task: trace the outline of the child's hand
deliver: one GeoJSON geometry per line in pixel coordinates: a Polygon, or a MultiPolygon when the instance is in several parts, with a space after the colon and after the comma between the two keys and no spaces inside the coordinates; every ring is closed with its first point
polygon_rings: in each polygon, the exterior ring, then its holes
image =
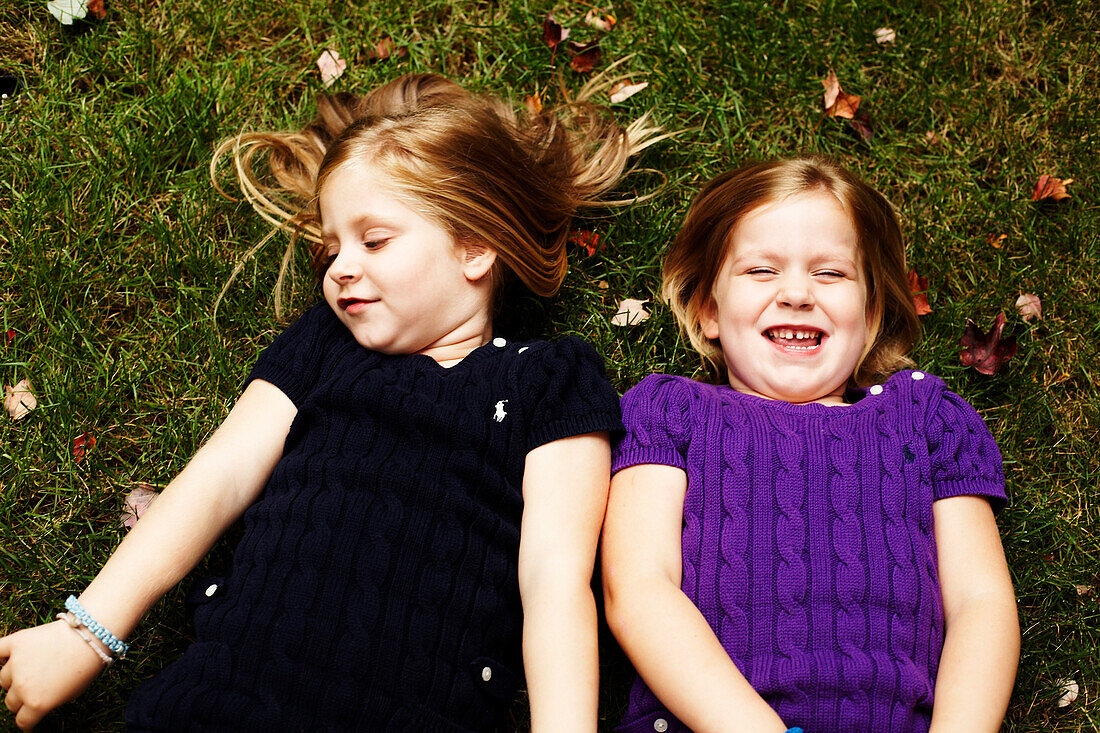
{"type": "Polygon", "coordinates": [[[89,685],[104,665],[93,649],[65,622],[59,621],[20,631],[0,639],[0,686],[6,691],[5,704],[15,717],[15,723],[21,730],[30,730],[51,710],[76,697],[89,685]]]}

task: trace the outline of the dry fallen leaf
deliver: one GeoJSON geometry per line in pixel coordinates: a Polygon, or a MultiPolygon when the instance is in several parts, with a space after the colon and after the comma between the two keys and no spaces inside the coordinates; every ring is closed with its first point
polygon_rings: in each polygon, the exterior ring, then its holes
{"type": "Polygon", "coordinates": [[[1066,707],[1073,703],[1077,698],[1079,693],[1079,685],[1074,679],[1060,679],[1056,681],[1056,691],[1060,694],[1055,703],[1058,708],[1066,707]]]}
{"type": "Polygon", "coordinates": [[[585,23],[602,31],[609,31],[613,28],[617,21],[615,17],[609,14],[605,14],[595,8],[591,8],[585,15],[585,23]]]}
{"type": "Polygon", "coordinates": [[[938,135],[933,131],[927,131],[925,134],[926,141],[930,144],[934,145],[939,143],[940,139],[938,135]]]}
{"type": "Polygon", "coordinates": [[[1066,189],[1067,186],[1073,183],[1073,179],[1062,179],[1054,178],[1046,174],[1041,174],[1034,189],[1031,201],[1038,201],[1050,198],[1059,201],[1070,197],[1066,189]]]}
{"type": "Polygon", "coordinates": [[[1019,296],[1015,304],[1021,316],[1025,321],[1038,320],[1042,320],[1042,314],[1041,301],[1035,294],[1025,293],[1019,296]]]}
{"type": "Polygon", "coordinates": [[[1007,238],[1007,235],[1003,234],[998,235],[990,234],[986,236],[986,242],[991,246],[997,249],[1001,248],[1005,239],[1007,238]]]}
{"type": "Polygon", "coordinates": [[[120,516],[120,521],[125,528],[132,529],[151,504],[159,495],[155,487],[144,483],[140,483],[129,492],[125,499],[125,510],[120,516]]]}
{"type": "Polygon", "coordinates": [[[87,0],[87,8],[89,12],[93,14],[96,18],[100,19],[104,18],[106,13],[104,0],[87,0]]]}
{"type": "Polygon", "coordinates": [[[869,114],[864,110],[858,110],[851,119],[847,120],[848,127],[864,142],[870,142],[873,136],[873,123],[869,114]]]}
{"type": "Polygon", "coordinates": [[[1089,595],[1092,591],[1092,587],[1087,585],[1082,585],[1078,584],[1074,586],[1078,596],[1081,597],[1089,595]]]}
{"type": "Polygon", "coordinates": [[[96,445],[96,437],[86,432],[74,438],[72,446],[72,453],[74,460],[78,463],[82,461],[86,455],[87,451],[91,450],[96,445]]]}
{"type": "Polygon", "coordinates": [[[624,101],[648,86],[648,82],[641,82],[633,85],[628,78],[616,83],[611,87],[609,97],[611,104],[619,103],[624,101]]]}
{"type": "Polygon", "coordinates": [[[572,244],[584,248],[589,256],[593,255],[604,248],[600,242],[600,237],[598,233],[585,230],[579,230],[571,233],[568,240],[572,244]]]}
{"type": "Polygon", "coordinates": [[[543,109],[543,104],[539,94],[532,95],[528,95],[525,99],[525,106],[529,114],[533,116],[541,113],[543,109]]]}
{"type": "Polygon", "coordinates": [[[37,407],[37,401],[28,379],[23,379],[13,386],[5,385],[5,408],[12,420],[20,420],[37,407]]]}
{"type": "Polygon", "coordinates": [[[987,333],[982,332],[973,321],[969,319],[963,336],[960,340],[960,346],[964,348],[960,353],[960,360],[964,366],[971,366],[983,374],[992,375],[1018,351],[1015,338],[1011,336],[1002,340],[1002,333],[1006,320],[1002,311],[997,316],[991,330],[987,333]]]}
{"type": "Polygon", "coordinates": [[[874,31],[874,36],[876,43],[881,44],[893,43],[896,38],[896,34],[893,29],[886,27],[882,27],[874,31]]]}
{"type": "Polygon", "coordinates": [[[378,60],[383,60],[393,56],[399,58],[403,57],[407,55],[407,49],[403,47],[395,47],[391,37],[387,35],[381,38],[370,52],[370,58],[378,60]]]}
{"type": "Polygon", "coordinates": [[[849,119],[854,117],[861,101],[861,96],[848,94],[842,91],[834,71],[830,70],[829,74],[822,82],[824,89],[824,106],[827,115],[849,119]]]}
{"type": "Polygon", "coordinates": [[[548,13],[544,20],[542,37],[544,42],[551,48],[555,48],[560,42],[568,38],[570,31],[556,22],[552,15],[548,13]]]}
{"type": "Polygon", "coordinates": [[[586,73],[591,71],[595,66],[599,64],[602,58],[602,53],[598,41],[593,41],[585,44],[570,42],[568,48],[573,57],[570,61],[570,67],[575,71],[581,73],[586,73]]]}
{"type": "Polygon", "coordinates": [[[927,297],[928,284],[926,278],[918,276],[915,270],[910,270],[908,274],[908,281],[914,304],[918,316],[926,315],[933,312],[927,297]]]}
{"type": "Polygon", "coordinates": [[[611,324],[617,326],[627,326],[640,324],[649,318],[649,313],[644,307],[650,300],[624,299],[619,305],[616,313],[611,319],[611,324]]]}
{"type": "Polygon", "coordinates": [[[320,72],[322,82],[325,87],[331,86],[345,71],[347,64],[346,60],[342,59],[337,51],[333,49],[325,49],[317,59],[316,62],[320,72]]]}
{"type": "Polygon", "coordinates": [[[88,4],[83,0],[52,0],[47,3],[47,8],[50,14],[63,25],[71,25],[77,20],[81,20],[86,17],[88,10],[88,4]]]}

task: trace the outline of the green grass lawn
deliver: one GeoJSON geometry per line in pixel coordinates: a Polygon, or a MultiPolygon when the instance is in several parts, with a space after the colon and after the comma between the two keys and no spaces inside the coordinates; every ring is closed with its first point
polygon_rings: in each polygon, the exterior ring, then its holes
{"type": "MultiPolygon", "coordinates": [[[[122,535],[119,518],[126,493],[138,483],[165,484],[228,412],[250,363],[281,329],[271,304],[282,243],[277,240],[244,268],[213,319],[213,305],[239,257],[266,232],[248,207],[217,196],[206,170],[214,143],[243,129],[298,127],[312,116],[321,83],[313,60],[330,46],[350,62],[332,90],[360,91],[407,71],[433,71],[521,101],[536,91],[556,100],[556,77],[575,90],[586,80],[541,41],[541,20],[550,9],[578,40],[601,39],[603,67],[632,53],[621,68],[651,86],[613,109],[623,122],[649,109],[664,126],[688,132],[648,152],[641,164],[663,172],[668,182],[654,199],[578,224],[598,232],[606,248],[592,257],[578,255],[560,297],[548,305],[522,302],[511,319],[533,333],[580,334],[606,354],[613,383],[622,390],[652,371],[691,374],[697,365],[662,305],[645,324],[621,329],[608,323],[621,298],[654,296],[662,254],[700,183],[744,159],[810,152],[830,154],[858,171],[895,203],[903,217],[914,268],[928,280],[931,307],[916,358],[981,410],[1003,450],[1011,506],[998,517],[1019,600],[1024,651],[1006,729],[1024,731],[1074,731],[1100,728],[1100,492],[1098,372],[1100,252],[1098,197],[1100,8],[1089,0],[935,2],[614,0],[603,7],[620,21],[607,34],[583,25],[586,4],[490,0],[346,3],[178,0],[107,4],[105,19],[73,31],[62,29],[40,0],[5,0],[0,6],[0,73],[18,77],[23,91],[0,103],[0,320],[0,374],[5,385],[30,378],[39,407],[19,423],[0,416],[0,634],[52,618],[67,594],[82,589],[122,535]],[[969,317],[986,329],[1004,311],[1020,352],[992,377],[961,366],[958,343],[969,317]],[[822,80],[831,68],[872,119],[872,138],[865,142],[844,121],[822,115],[822,80]],[[1032,190],[1041,173],[1073,181],[1065,201],[1032,202],[1032,190]],[[1043,319],[1026,323],[1013,305],[1022,292],[1042,299],[1043,319]],[[369,52],[384,34],[408,54],[372,62],[369,52]],[[1076,679],[1081,695],[1064,709],[1057,706],[1059,680],[1076,679]],[[87,432],[96,443],[78,462],[72,440],[87,432]],[[893,44],[875,43],[880,26],[896,30],[893,44]]],[[[85,695],[46,720],[41,730],[117,730],[129,691],[183,649],[190,633],[179,588],[155,607],[133,637],[133,657],[104,674],[85,695]]],[[[604,639],[603,730],[610,730],[624,706],[630,668],[608,636],[604,639]]],[[[299,311],[316,296],[302,256],[292,302],[299,311]]],[[[654,191],[661,178],[642,173],[624,185],[624,193],[654,191]]],[[[224,564],[231,547],[222,542],[205,564],[224,564]]]]}

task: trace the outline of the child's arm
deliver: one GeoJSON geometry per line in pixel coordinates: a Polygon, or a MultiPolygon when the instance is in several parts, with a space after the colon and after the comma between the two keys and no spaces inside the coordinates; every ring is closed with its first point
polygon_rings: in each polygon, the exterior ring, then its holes
{"type": "MultiPolygon", "coordinates": [[[[252,381],[219,428],[145,513],[78,599],[96,621],[121,638],[128,636],[149,607],[194,567],[218,537],[255,500],[280,457],[296,408],[283,392],[266,381],[252,381]]],[[[80,694],[101,669],[101,662],[90,647],[62,620],[0,638],[0,661],[6,661],[0,673],[0,682],[7,691],[6,702],[20,728],[30,729],[50,710],[80,694]]]]}
{"type": "Polygon", "coordinates": [[[648,686],[672,713],[695,732],[723,731],[782,732],[786,728],[772,708],[756,693],[727,654],[702,614],[681,590],[682,572],[681,534],[687,479],[683,470],[672,466],[643,464],[621,470],[612,480],[602,540],[602,557],[605,606],[608,625],[648,686]]]}
{"type": "Polygon", "coordinates": [[[945,616],[945,641],[940,660],[931,728],[932,733],[994,731],[1000,730],[1012,688],[1019,657],[1020,633],[1014,593],[995,521],[989,502],[980,496],[958,496],[933,502],[933,512],[939,571],[945,616]]]}
{"type": "Polygon", "coordinates": [[[524,664],[531,707],[531,729],[535,733],[553,730],[596,731],[598,683],[597,616],[591,585],[600,528],[606,506],[611,452],[607,433],[600,432],[557,440],[531,450],[526,459],[523,483],[524,505],[519,556],[519,582],[524,614],[523,635],[524,664]]]}

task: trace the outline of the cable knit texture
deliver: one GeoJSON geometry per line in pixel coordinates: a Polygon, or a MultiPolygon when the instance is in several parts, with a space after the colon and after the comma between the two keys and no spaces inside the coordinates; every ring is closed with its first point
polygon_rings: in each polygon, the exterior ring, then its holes
{"type": "MultiPolygon", "coordinates": [[[[933,501],[959,495],[984,495],[998,511],[1006,503],[1001,458],[994,440],[977,412],[933,375],[904,370],[844,407],[774,401],[674,376],[651,375],[626,394],[622,402],[627,434],[615,450],[613,471],[644,463],[681,467],[688,476],[682,540],[683,591],[696,604],[741,672],[789,726],[838,733],[928,731],[944,628],[932,512],[933,501]]],[[[639,677],[631,691],[627,713],[619,730],[628,733],[688,730],[658,700],[639,677]]]]}
{"type": "Polygon", "coordinates": [[[513,343],[497,337],[448,370],[423,355],[386,356],[361,348],[323,302],[309,311],[264,351],[247,380],[264,379],[281,389],[298,407],[281,458],[259,500],[244,514],[244,532],[230,571],[195,613],[196,641],[182,657],[136,691],[126,714],[130,730],[486,731],[494,729],[511,700],[520,665],[521,614],[517,570],[524,462],[529,450],[557,439],[597,431],[621,432],[617,394],[604,378],[602,359],[581,339],[513,343]]]}

